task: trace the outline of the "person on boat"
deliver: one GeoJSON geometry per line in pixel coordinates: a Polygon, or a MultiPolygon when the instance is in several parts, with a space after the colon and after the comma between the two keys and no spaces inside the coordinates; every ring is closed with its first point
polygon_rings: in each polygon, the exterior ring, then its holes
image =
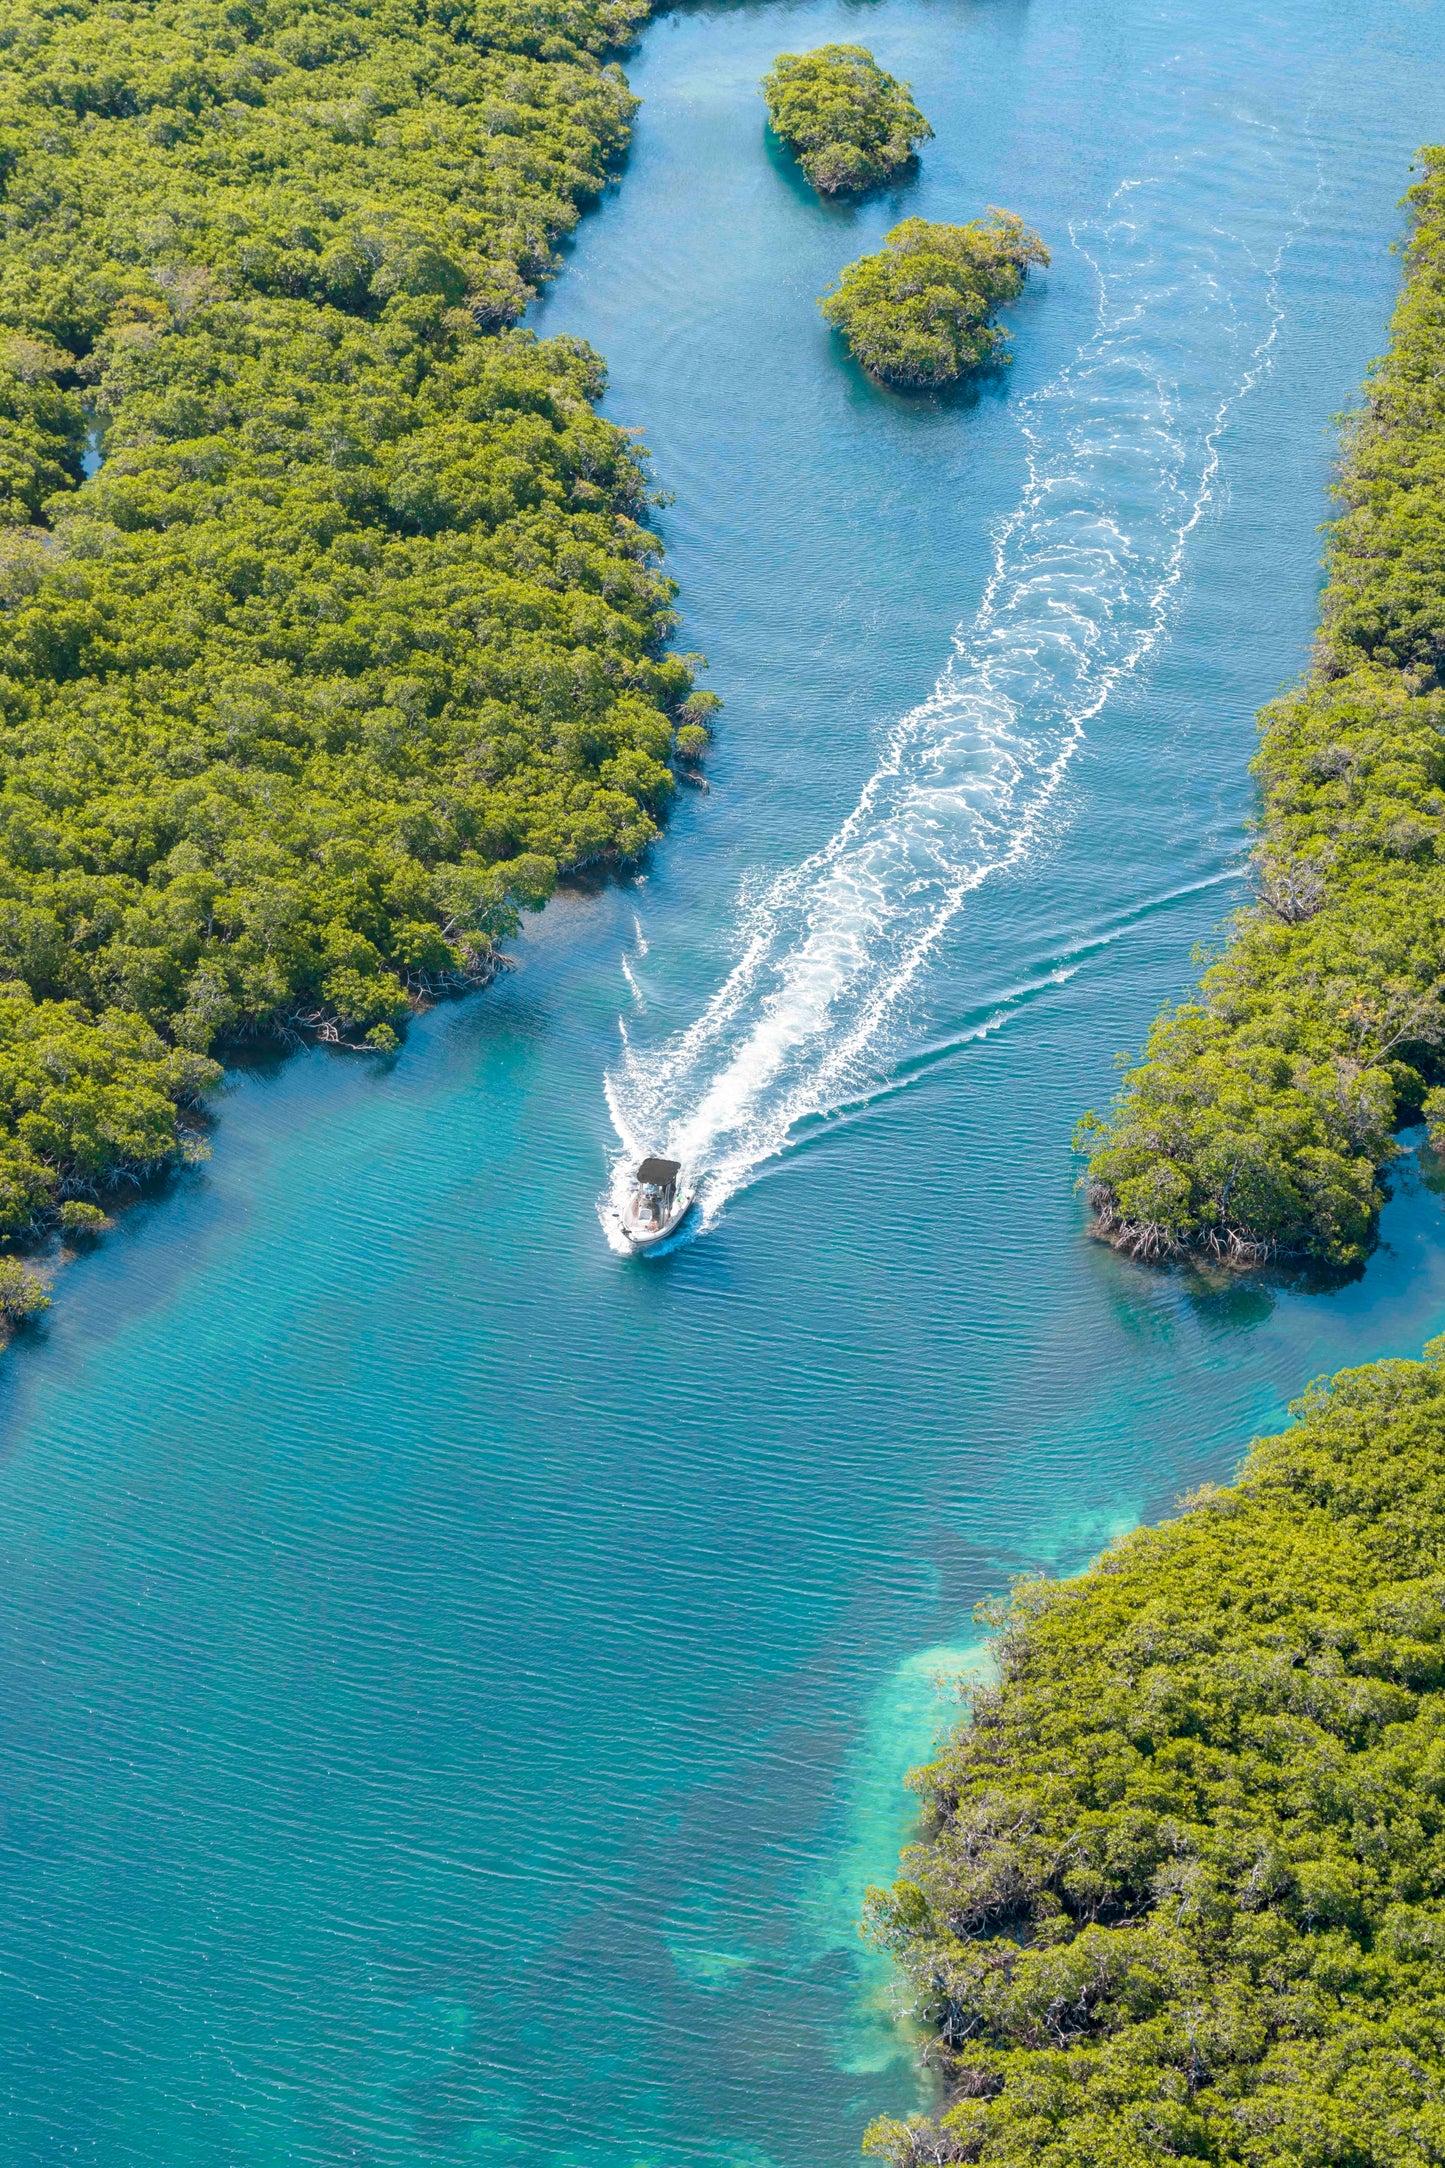
{"type": "Polygon", "coordinates": [[[633,1215],[636,1221],[654,1231],[662,1230],[672,1207],[677,1180],[681,1170],[680,1163],[656,1157],[645,1158],[637,1170],[633,1215]]]}

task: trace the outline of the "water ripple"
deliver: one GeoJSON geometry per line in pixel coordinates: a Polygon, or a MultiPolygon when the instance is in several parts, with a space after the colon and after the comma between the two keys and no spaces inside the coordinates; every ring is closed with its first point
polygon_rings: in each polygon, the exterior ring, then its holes
{"type": "MultiPolygon", "coordinates": [[[[659,1046],[639,1045],[623,1024],[624,1055],[604,1084],[621,1151],[599,1214],[614,1246],[625,1247],[615,1219],[638,1155],[663,1148],[699,1174],[697,1226],[708,1229],[761,1162],[780,1152],[798,1124],[864,1092],[897,1042],[904,1008],[967,899],[987,880],[1024,868],[1043,842],[1066,775],[1094,717],[1157,647],[1168,627],[1193,535],[1221,489],[1221,440],[1232,412],[1268,369],[1283,315],[1277,273],[1307,211],[1303,201],[1265,255],[1250,230],[1182,216],[1182,202],[1198,203],[1198,158],[1121,184],[1101,220],[1072,227],[1069,242],[1091,265],[1099,289],[1095,329],[1056,378],[1019,404],[1028,478],[1017,507],[994,534],[992,574],[930,697],[896,722],[854,810],[821,849],[742,898],[737,961],[696,1022],[659,1046]]],[[[1278,155],[1269,130],[1248,139],[1266,161],[1278,155]]]]}

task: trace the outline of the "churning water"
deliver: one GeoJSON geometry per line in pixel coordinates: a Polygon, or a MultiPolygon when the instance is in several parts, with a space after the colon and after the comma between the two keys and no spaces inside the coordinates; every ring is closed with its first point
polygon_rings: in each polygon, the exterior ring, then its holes
{"type": "MultiPolygon", "coordinates": [[[[704,1228],[761,1161],[780,1150],[797,1125],[867,1091],[886,1052],[898,1052],[900,1016],[969,896],[991,877],[1025,868],[1044,840],[1062,783],[1092,720],[1165,635],[1193,535],[1219,489],[1222,438],[1234,409],[1267,368],[1282,318],[1279,266],[1307,211],[1289,198],[1301,165],[1275,127],[1234,112],[1222,134],[1120,182],[1098,220],[1070,221],[1066,241],[1098,289],[1094,324],[1076,354],[1014,410],[1027,467],[1020,501],[995,527],[985,588],[930,695],[893,725],[855,807],[822,847],[741,899],[738,960],[699,1018],[658,1049],[623,1026],[626,1053],[605,1087],[622,1148],[603,1218],[611,1231],[639,1154],[663,1148],[695,1172],[704,1228]]],[[[646,1000],[625,957],[622,970],[638,1006],[646,1000]]]]}
{"type": "Polygon", "coordinates": [[[1335,413],[1383,342],[1410,154],[1439,136],[1443,0],[755,0],[659,17],[628,69],[645,102],[627,175],[583,226],[538,327],[589,336],[612,366],[611,412],[650,441],[685,629],[726,702],[708,775],[635,877],[574,886],[529,926],[501,983],[421,1021],[390,1066],[317,1053],[232,1079],[209,1164],[67,1271],[45,1329],[0,1366],[0,2164],[13,2168],[844,2168],[871,2113],[916,2103],[921,2084],[856,1925],[863,1886],[887,1873],[908,1820],[902,1778],[981,1659],[972,1605],[1029,1565],[1065,1566],[1231,1461],[1311,1374],[1418,1344],[1445,1322],[1439,1200],[1404,1182],[1365,1278],[1330,1295],[1142,1273],[1087,1239],[1067,1139],[1238,895],[1256,710],[1308,657],[1335,413]],[[816,295],[900,216],[972,217],[993,201],[1040,229],[1055,261],[1015,308],[1012,376],[952,401],[894,399],[850,368],[816,312],[816,295]],[[916,179],[884,201],[824,206],[766,145],[755,85],[779,49],[860,38],[914,86],[937,131],[916,179]],[[619,1141],[682,1144],[704,1169],[710,1233],[652,1264],[613,1256],[596,1219],[619,1141]]]}

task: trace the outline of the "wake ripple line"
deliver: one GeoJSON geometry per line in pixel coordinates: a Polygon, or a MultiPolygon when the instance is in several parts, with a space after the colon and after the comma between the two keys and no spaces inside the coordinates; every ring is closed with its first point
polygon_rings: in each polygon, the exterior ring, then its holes
{"type": "Polygon", "coordinates": [[[626,1248],[616,1217],[638,1156],[661,1149],[697,1170],[700,1227],[709,1229],[754,1168],[783,1149],[795,1124],[859,1094],[864,1068],[967,899],[986,881],[1022,866],[1034,852],[1089,724],[1164,638],[1191,537],[1217,495],[1223,434],[1231,412],[1269,369],[1283,314],[1278,273],[1304,212],[1300,206],[1270,265],[1260,266],[1245,241],[1221,232],[1191,257],[1164,220],[1152,230],[1142,205],[1169,177],[1124,182],[1099,225],[1069,229],[1098,286],[1095,330],[1054,380],[1019,404],[1028,475],[1017,508],[994,530],[991,572],[971,624],[954,635],[954,649],[930,697],[894,723],[856,807],[818,852],[774,877],[741,905],[741,955],[696,1021],[659,1048],[639,1048],[619,1018],[624,1052],[603,1086],[622,1150],[598,1212],[613,1247],[626,1248]],[[1228,276],[1241,266],[1264,279],[1263,321],[1238,375],[1191,426],[1190,352],[1170,356],[1169,329],[1182,323],[1238,346],[1245,337],[1228,276]]]}

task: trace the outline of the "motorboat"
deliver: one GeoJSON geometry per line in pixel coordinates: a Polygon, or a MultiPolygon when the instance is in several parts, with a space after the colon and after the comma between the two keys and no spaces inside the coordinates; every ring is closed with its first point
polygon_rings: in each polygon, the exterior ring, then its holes
{"type": "Polygon", "coordinates": [[[637,1167],[630,1195],[620,1217],[623,1231],[634,1250],[645,1251],[656,1247],[682,1222],[692,1201],[691,1187],[683,1181],[681,1162],[659,1157],[647,1157],[637,1167]]]}

